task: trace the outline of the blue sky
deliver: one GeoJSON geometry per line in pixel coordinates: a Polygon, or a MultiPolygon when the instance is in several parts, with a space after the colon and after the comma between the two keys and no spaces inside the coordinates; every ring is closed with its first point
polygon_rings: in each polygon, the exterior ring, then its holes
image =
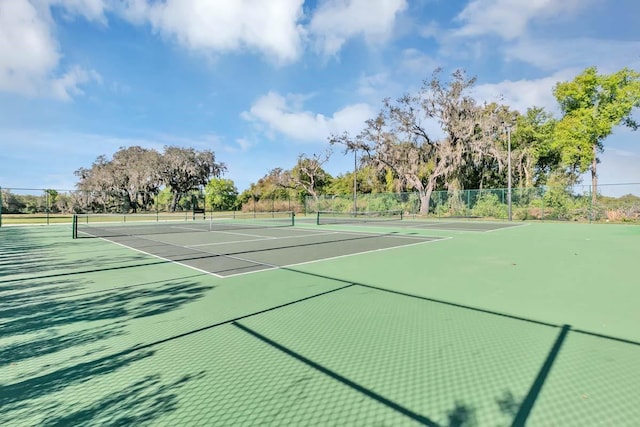
{"type": "MultiPolygon", "coordinates": [[[[213,150],[240,191],[275,167],[292,168],[299,154],[311,155],[325,151],[329,133],[358,132],[366,119],[376,114],[382,99],[415,90],[439,66],[447,73],[459,67],[479,78],[473,94],[481,101],[502,101],[521,111],[535,104],[558,114],[551,90],[556,82],[571,79],[586,67],[594,65],[602,72],[612,72],[626,66],[640,71],[640,3],[636,0],[412,0],[0,0],[0,186],[72,189],[76,181],[73,171],[90,165],[99,154],[111,155],[122,146],[139,145],[160,150],[167,144],[213,150]]],[[[606,142],[599,171],[601,183],[640,182],[640,134],[619,128],[606,142]]],[[[354,163],[337,149],[325,169],[335,175],[349,171],[354,163]]]]}

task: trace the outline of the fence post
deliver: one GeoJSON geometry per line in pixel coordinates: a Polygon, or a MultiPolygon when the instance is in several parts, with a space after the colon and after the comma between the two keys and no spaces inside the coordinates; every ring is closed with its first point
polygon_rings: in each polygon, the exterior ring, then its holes
{"type": "Polygon", "coordinates": [[[591,224],[591,222],[593,219],[593,195],[591,189],[591,187],[589,187],[589,224],[591,224]]]}

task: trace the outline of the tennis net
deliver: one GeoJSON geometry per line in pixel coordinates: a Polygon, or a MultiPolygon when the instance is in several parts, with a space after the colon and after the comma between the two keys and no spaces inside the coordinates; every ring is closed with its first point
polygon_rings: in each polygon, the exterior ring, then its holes
{"type": "Polygon", "coordinates": [[[388,210],[384,211],[369,211],[349,212],[317,211],[316,225],[339,224],[366,223],[373,222],[392,221],[403,220],[403,212],[400,210],[388,210]]]}
{"type": "Polygon", "coordinates": [[[221,213],[210,214],[208,218],[197,218],[182,214],[76,214],[73,218],[72,237],[102,237],[106,238],[124,236],[181,233],[204,232],[294,226],[295,214],[290,212],[255,212],[247,213],[243,212],[221,213]]]}

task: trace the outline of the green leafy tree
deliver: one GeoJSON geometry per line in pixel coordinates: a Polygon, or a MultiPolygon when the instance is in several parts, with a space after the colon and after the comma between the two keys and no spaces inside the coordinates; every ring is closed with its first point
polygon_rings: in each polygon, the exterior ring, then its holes
{"type": "Polygon", "coordinates": [[[5,213],[21,213],[27,206],[24,200],[19,196],[14,194],[7,190],[2,190],[2,211],[5,213]]]}
{"type": "Polygon", "coordinates": [[[592,182],[592,195],[594,203],[597,195],[597,165],[599,161],[598,154],[604,151],[604,140],[612,133],[615,126],[624,125],[636,130],[639,126],[632,116],[633,109],[640,107],[640,73],[627,68],[608,75],[598,73],[596,67],[589,67],[571,81],[558,83],[554,89],[554,94],[560,105],[563,116],[556,126],[555,143],[560,151],[562,164],[578,173],[591,172],[592,182]]]}
{"type": "Polygon", "coordinates": [[[341,174],[333,178],[324,189],[325,194],[334,195],[346,195],[353,194],[353,172],[348,172],[350,173],[341,174]]]}
{"type": "Polygon", "coordinates": [[[265,211],[270,211],[276,209],[288,209],[291,201],[296,199],[296,189],[292,186],[291,175],[291,171],[282,169],[278,167],[271,170],[264,176],[255,183],[251,183],[249,188],[245,190],[239,195],[238,200],[239,204],[245,209],[249,210],[254,209],[265,211]],[[275,206],[277,201],[280,206],[275,206]]]}
{"type": "Polygon", "coordinates": [[[216,178],[212,178],[207,184],[205,188],[205,194],[206,204],[213,209],[226,210],[232,210],[236,205],[238,197],[238,190],[231,179],[216,178]]]}
{"type": "Polygon", "coordinates": [[[550,114],[540,107],[531,107],[522,115],[517,115],[515,129],[512,135],[512,158],[514,166],[514,172],[518,186],[527,188],[536,185],[545,184],[550,173],[558,167],[560,162],[559,153],[553,146],[553,139],[556,121],[550,114]]]}
{"type": "Polygon", "coordinates": [[[226,169],[226,164],[216,162],[215,154],[209,150],[198,151],[192,148],[186,148],[174,146],[166,146],[160,164],[160,176],[164,184],[169,187],[172,194],[172,200],[170,210],[174,212],[181,196],[206,185],[212,177],[219,177],[226,169]]]}
{"type": "Polygon", "coordinates": [[[49,212],[58,212],[58,208],[57,204],[59,192],[53,189],[46,189],[45,192],[44,198],[46,206],[45,205],[45,210],[49,212]]]}

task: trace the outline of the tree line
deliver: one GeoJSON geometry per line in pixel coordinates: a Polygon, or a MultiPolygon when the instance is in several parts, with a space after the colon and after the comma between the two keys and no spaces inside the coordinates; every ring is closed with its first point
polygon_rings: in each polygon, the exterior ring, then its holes
{"type": "Polygon", "coordinates": [[[206,186],[213,177],[219,177],[226,169],[226,164],[217,162],[214,152],[209,150],[198,151],[192,148],[165,146],[162,153],[152,149],[147,149],[137,146],[122,147],[110,159],[103,155],[99,156],[90,168],[80,168],[75,173],[79,180],[76,186],[79,190],[90,193],[94,193],[96,198],[94,202],[98,205],[107,203],[107,199],[115,199],[128,211],[148,210],[156,201],[156,197],[163,188],[171,197],[169,211],[175,211],[182,196],[196,189],[206,186]]]}
{"type": "MultiPolygon", "coordinates": [[[[356,184],[358,193],[415,192],[419,195],[421,213],[428,213],[433,192],[507,187],[507,165],[511,159],[514,188],[554,187],[568,188],[577,182],[583,173],[591,172],[592,198],[597,196],[597,169],[604,142],[616,126],[623,125],[635,130],[639,127],[632,114],[640,104],[640,73],[626,68],[610,74],[600,74],[595,67],[589,67],[570,81],[556,83],[553,90],[561,115],[557,118],[543,108],[532,106],[522,113],[505,104],[481,102],[472,96],[476,79],[457,69],[446,80],[439,69],[414,93],[407,93],[397,99],[385,99],[376,115],[365,122],[364,130],[355,135],[344,133],[329,136],[329,150],[319,154],[300,154],[295,165],[288,170],[277,166],[239,195],[232,179],[222,178],[227,166],[217,160],[214,151],[172,146],[165,146],[162,152],[137,146],[120,148],[111,158],[101,154],[90,167],[81,167],[75,173],[78,178],[76,187],[83,194],[91,194],[91,199],[72,201],[53,193],[47,194],[60,211],[80,209],[94,211],[146,211],[162,202],[170,212],[203,204],[208,208],[225,210],[251,206],[255,209],[260,200],[271,200],[271,209],[275,208],[273,200],[304,202],[306,197],[316,198],[328,194],[341,195],[352,194],[356,184]],[[334,177],[324,170],[336,148],[356,158],[358,169],[334,177]]],[[[14,206],[20,206],[20,200],[5,194],[14,206]]]]}
{"type": "Polygon", "coordinates": [[[333,178],[321,168],[328,160],[327,155],[308,157],[301,155],[292,170],[273,169],[241,195],[241,199],[264,196],[274,197],[295,188],[297,195],[350,194],[356,184],[360,193],[416,191],[420,198],[420,212],[428,213],[432,192],[439,190],[453,191],[466,189],[503,188],[507,186],[508,145],[510,141],[513,181],[516,188],[552,187],[567,188],[577,183],[584,172],[591,172],[591,193],[594,202],[597,194],[597,168],[600,153],[604,151],[604,140],[612,133],[615,126],[624,125],[636,131],[639,125],[632,116],[634,109],[640,106],[640,74],[626,68],[611,74],[599,74],[595,66],[586,69],[571,81],[557,83],[553,90],[562,117],[556,118],[544,108],[533,106],[522,113],[504,104],[479,102],[471,94],[477,79],[467,77],[463,70],[454,71],[449,80],[443,80],[439,69],[414,93],[408,93],[395,100],[385,99],[378,114],[366,121],[365,127],[357,136],[346,133],[330,136],[329,143],[359,157],[360,168],[356,171],[333,178]]]}

